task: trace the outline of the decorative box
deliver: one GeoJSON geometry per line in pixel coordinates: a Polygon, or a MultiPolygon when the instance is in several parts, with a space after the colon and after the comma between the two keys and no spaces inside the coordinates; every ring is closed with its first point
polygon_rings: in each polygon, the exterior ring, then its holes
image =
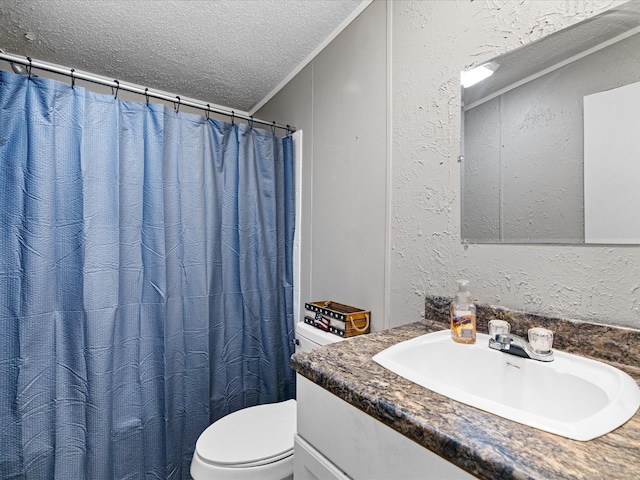
{"type": "Polygon", "coordinates": [[[370,332],[370,312],[354,307],[331,301],[319,301],[313,302],[305,303],[305,315],[304,319],[305,323],[312,325],[318,328],[346,338],[370,332]]]}

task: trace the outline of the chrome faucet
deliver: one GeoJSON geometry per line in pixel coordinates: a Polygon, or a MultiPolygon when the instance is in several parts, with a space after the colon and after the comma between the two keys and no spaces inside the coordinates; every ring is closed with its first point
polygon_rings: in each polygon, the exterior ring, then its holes
{"type": "Polygon", "coordinates": [[[553,337],[553,332],[547,329],[535,327],[528,330],[528,341],[517,335],[510,333],[510,325],[506,322],[499,320],[491,320],[489,323],[489,347],[503,352],[522,357],[545,362],[553,361],[554,358],[552,349],[553,337]]]}

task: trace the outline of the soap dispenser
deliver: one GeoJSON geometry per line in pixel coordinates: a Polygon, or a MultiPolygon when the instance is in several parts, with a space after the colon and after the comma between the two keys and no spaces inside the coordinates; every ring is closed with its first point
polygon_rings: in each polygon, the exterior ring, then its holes
{"type": "Polygon", "coordinates": [[[466,280],[458,280],[458,291],[455,296],[455,300],[451,305],[450,312],[451,332],[451,336],[454,341],[458,343],[469,344],[475,343],[476,339],[476,307],[471,301],[471,296],[468,288],[469,282],[466,280]]]}

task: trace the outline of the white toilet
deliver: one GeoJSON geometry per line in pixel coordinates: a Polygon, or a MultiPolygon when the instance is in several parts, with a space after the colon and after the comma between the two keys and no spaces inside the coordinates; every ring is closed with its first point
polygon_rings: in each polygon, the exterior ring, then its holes
{"type": "MultiPolygon", "coordinates": [[[[296,431],[296,400],[288,400],[283,402],[254,406],[237,411],[222,418],[207,428],[198,438],[190,470],[193,480],[280,480],[293,478],[294,435],[296,431]]],[[[320,346],[343,340],[343,338],[322,331],[312,326],[300,322],[296,324],[296,351],[307,351],[320,346]]]]}

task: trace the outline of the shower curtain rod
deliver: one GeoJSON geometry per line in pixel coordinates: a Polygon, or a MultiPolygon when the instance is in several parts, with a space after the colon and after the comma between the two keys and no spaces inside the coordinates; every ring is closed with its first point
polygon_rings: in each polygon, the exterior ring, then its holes
{"type": "Polygon", "coordinates": [[[184,105],[211,113],[222,115],[236,119],[243,119],[251,126],[256,123],[274,128],[280,128],[290,134],[296,131],[295,127],[257,119],[247,114],[224,110],[217,106],[212,107],[200,101],[171,95],[160,91],[154,91],[138,85],[112,80],[70,68],[60,66],[7,53],[0,51],[0,59],[25,66],[29,76],[32,68],[59,74],[72,78],[72,86],[76,78],[93,83],[108,86],[116,90],[115,96],[121,90],[154,98],[167,101],[173,103],[176,109],[184,105]]]}

